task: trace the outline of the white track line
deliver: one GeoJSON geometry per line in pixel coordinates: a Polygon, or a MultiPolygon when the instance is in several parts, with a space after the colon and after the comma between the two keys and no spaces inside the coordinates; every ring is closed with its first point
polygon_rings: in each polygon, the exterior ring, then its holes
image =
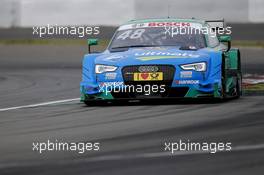
{"type": "Polygon", "coordinates": [[[54,101],[50,101],[41,103],[26,105],[13,107],[4,108],[0,109],[0,113],[1,112],[12,110],[27,108],[31,108],[36,107],[49,105],[54,104],[64,103],[67,102],[78,101],[81,99],[79,98],[75,98],[71,99],[67,99],[54,101]]]}

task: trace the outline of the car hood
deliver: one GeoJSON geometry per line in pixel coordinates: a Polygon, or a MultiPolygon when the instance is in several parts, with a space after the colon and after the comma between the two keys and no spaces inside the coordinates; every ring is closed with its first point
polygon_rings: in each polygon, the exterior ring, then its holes
{"type": "Polygon", "coordinates": [[[130,48],[129,50],[121,52],[110,52],[106,51],[95,59],[95,64],[101,64],[121,66],[132,65],[157,64],[174,64],[188,62],[209,61],[210,57],[210,52],[208,49],[192,50],[179,50],[179,48],[165,47],[158,47],[160,48],[154,47],[156,48],[130,48]]]}

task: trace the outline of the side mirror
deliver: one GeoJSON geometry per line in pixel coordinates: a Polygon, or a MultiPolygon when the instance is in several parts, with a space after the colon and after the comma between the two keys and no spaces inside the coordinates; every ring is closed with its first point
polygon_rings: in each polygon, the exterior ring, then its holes
{"type": "Polygon", "coordinates": [[[98,39],[89,39],[87,40],[88,48],[88,53],[91,53],[91,46],[94,45],[98,45],[98,39]]]}
{"type": "Polygon", "coordinates": [[[227,51],[229,51],[231,47],[231,36],[225,35],[219,37],[219,41],[224,43],[228,43],[228,47],[227,51]]]}

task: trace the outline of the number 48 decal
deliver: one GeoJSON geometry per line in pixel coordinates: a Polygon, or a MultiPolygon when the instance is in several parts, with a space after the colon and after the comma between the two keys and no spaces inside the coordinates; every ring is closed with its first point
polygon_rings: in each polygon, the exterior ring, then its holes
{"type": "Polygon", "coordinates": [[[139,29],[135,30],[128,30],[123,33],[116,38],[119,39],[124,40],[128,38],[132,39],[136,39],[140,38],[145,31],[145,29],[139,29]]]}

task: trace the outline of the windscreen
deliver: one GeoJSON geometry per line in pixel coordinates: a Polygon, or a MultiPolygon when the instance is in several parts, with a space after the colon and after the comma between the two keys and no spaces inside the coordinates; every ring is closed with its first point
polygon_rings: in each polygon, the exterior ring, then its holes
{"type": "Polygon", "coordinates": [[[196,29],[192,28],[172,28],[172,30],[169,30],[163,27],[146,27],[144,28],[140,28],[121,30],[117,31],[110,45],[110,49],[115,49],[129,47],[144,47],[176,46],[180,47],[185,46],[190,46],[198,48],[202,48],[206,47],[205,40],[205,38],[203,34],[199,32],[195,32],[196,29]]]}

